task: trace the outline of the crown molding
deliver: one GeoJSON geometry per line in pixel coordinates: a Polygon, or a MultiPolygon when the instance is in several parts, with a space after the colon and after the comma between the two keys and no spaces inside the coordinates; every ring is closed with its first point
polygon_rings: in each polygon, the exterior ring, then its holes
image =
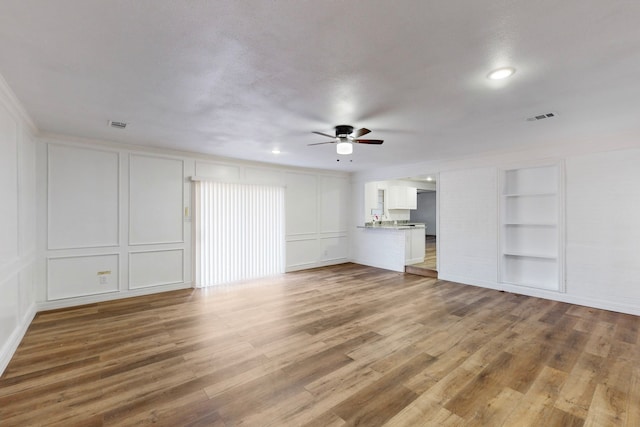
{"type": "Polygon", "coordinates": [[[11,112],[22,122],[31,133],[35,136],[39,135],[39,130],[27,111],[24,107],[7,82],[4,77],[0,73],[0,102],[11,112]]]}

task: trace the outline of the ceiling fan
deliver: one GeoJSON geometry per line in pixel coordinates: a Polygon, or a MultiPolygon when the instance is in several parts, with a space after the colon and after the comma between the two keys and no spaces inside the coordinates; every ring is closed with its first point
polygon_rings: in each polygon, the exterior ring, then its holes
{"type": "Polygon", "coordinates": [[[333,143],[337,143],[336,149],[338,154],[342,154],[347,155],[353,153],[353,143],[370,144],[379,145],[383,143],[383,140],[371,139],[360,139],[360,137],[372,132],[368,129],[364,128],[359,129],[354,132],[353,126],[347,125],[339,125],[335,127],[335,136],[320,132],[313,131],[312,133],[332,138],[334,140],[324,142],[308,144],[309,146],[333,143]]]}

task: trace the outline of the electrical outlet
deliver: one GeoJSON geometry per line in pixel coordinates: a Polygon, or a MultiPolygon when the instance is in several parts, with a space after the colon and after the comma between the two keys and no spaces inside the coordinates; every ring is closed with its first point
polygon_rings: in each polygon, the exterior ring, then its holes
{"type": "Polygon", "coordinates": [[[100,285],[107,285],[108,283],[109,276],[111,275],[111,271],[109,270],[105,271],[98,271],[97,273],[100,285]]]}

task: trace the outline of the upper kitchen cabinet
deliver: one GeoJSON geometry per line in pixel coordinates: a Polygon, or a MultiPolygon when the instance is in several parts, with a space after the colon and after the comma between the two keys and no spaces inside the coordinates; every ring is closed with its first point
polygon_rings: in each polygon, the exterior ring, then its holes
{"type": "Polygon", "coordinates": [[[390,186],[388,189],[388,209],[408,209],[413,210],[417,209],[417,187],[399,186],[390,186]]]}

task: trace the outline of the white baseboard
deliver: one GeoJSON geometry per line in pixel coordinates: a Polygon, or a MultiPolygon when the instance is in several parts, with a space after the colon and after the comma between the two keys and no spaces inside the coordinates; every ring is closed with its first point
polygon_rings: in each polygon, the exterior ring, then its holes
{"type": "Polygon", "coordinates": [[[640,305],[638,301],[624,301],[606,300],[599,298],[594,298],[583,296],[578,296],[562,292],[539,289],[528,287],[485,281],[481,281],[453,275],[443,274],[439,272],[439,279],[458,283],[468,285],[510,292],[513,293],[557,301],[600,309],[640,316],[640,305]]]}
{"type": "Polygon", "coordinates": [[[35,303],[30,306],[25,315],[21,320],[20,324],[14,330],[10,338],[0,352],[0,377],[3,374],[24,336],[36,314],[36,305],[35,303]]]}
{"type": "Polygon", "coordinates": [[[183,289],[193,288],[193,284],[188,282],[143,288],[128,290],[119,292],[93,295],[70,298],[60,300],[40,302],[37,305],[38,312],[82,305],[133,297],[183,289]]]}
{"type": "Polygon", "coordinates": [[[332,259],[314,262],[304,263],[300,264],[290,265],[285,268],[285,272],[291,272],[309,269],[328,266],[341,264],[345,263],[350,262],[348,258],[336,258],[332,259]]]}

